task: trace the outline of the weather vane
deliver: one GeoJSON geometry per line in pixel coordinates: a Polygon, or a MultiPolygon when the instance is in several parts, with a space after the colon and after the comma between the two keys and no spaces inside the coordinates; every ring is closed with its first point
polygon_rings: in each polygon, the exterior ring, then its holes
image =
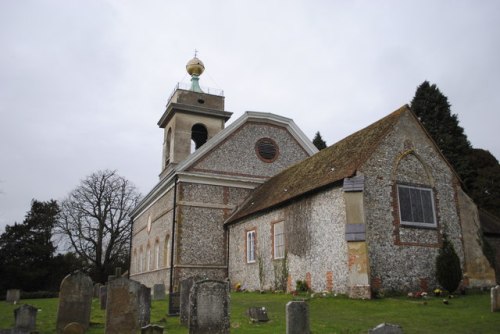
{"type": "Polygon", "coordinates": [[[198,50],[196,48],[194,51],[194,57],[197,57],[198,50]]]}

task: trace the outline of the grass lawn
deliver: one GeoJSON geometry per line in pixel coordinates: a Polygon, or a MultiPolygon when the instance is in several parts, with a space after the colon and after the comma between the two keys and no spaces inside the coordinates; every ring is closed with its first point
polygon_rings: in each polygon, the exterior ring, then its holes
{"type": "MultiPolygon", "coordinates": [[[[402,297],[371,300],[352,300],[342,296],[309,299],[311,322],[312,333],[366,333],[370,329],[383,322],[393,323],[401,325],[405,333],[500,333],[500,312],[494,313],[490,312],[490,302],[489,293],[483,293],[457,297],[450,300],[449,305],[445,305],[441,298],[431,297],[426,300],[402,297]]],[[[285,304],[295,297],[288,294],[231,293],[231,333],[285,333],[285,304]],[[263,306],[267,308],[270,321],[266,323],[251,323],[245,313],[248,307],[263,306]]],[[[55,333],[55,323],[58,299],[44,299],[22,300],[20,302],[32,305],[40,309],[37,316],[37,329],[43,334],[55,333]]],[[[178,333],[188,333],[187,329],[179,325],[179,317],[166,317],[167,301],[153,301],[151,312],[151,322],[165,327],[169,334],[178,333]]],[[[92,307],[91,327],[87,334],[104,334],[104,312],[100,310],[98,300],[94,299],[92,307]]],[[[0,328],[8,328],[14,325],[13,310],[19,306],[0,302],[0,328]]]]}

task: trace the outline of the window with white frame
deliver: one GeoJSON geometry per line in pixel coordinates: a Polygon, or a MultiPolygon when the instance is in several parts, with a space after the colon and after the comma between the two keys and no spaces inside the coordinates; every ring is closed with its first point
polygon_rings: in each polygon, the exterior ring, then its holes
{"type": "Polygon", "coordinates": [[[399,210],[401,224],[422,227],[436,227],[437,223],[435,211],[433,193],[431,188],[403,185],[397,185],[398,190],[399,210]]]}
{"type": "Polygon", "coordinates": [[[138,272],[143,272],[144,270],[144,261],[143,254],[143,250],[142,247],[139,253],[139,268],[138,272]]]}
{"type": "Polygon", "coordinates": [[[255,237],[256,235],[255,230],[251,230],[246,232],[246,245],[247,263],[254,263],[256,259],[255,246],[255,237]]]}
{"type": "Polygon", "coordinates": [[[276,223],[273,226],[273,253],[274,259],[280,259],[284,258],[285,254],[285,246],[284,225],[284,221],[276,223]]]}

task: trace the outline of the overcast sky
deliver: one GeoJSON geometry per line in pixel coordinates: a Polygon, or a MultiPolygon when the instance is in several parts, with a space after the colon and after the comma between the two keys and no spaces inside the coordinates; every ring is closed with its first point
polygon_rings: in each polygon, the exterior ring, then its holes
{"type": "Polygon", "coordinates": [[[66,0],[54,1],[0,0],[0,233],[6,224],[22,222],[32,200],[62,199],[91,172],[111,168],[130,180],[145,194],[156,184],[161,167],[162,131],[156,124],[164,111],[167,99],[178,81],[189,82],[184,66],[197,49],[206,69],[200,80],[201,85],[225,90],[226,109],[234,113],[230,123],[248,110],[276,113],[293,119],[310,139],[318,130],[329,145],[366,126],[412,100],[417,86],[425,80],[436,84],[446,96],[473,146],[486,149],[500,158],[499,122],[500,117],[500,1],[268,1],[198,1],[66,0]]]}

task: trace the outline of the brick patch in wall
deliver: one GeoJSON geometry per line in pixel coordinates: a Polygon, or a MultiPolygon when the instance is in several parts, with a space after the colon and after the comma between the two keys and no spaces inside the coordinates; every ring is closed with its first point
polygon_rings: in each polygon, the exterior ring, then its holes
{"type": "Polygon", "coordinates": [[[330,292],[333,290],[333,273],[332,271],[328,271],[326,274],[326,290],[330,292]]]}
{"type": "Polygon", "coordinates": [[[306,274],[306,284],[309,290],[310,288],[311,290],[312,284],[311,286],[312,281],[311,283],[312,280],[310,271],[309,273],[308,271],[306,274]]]}
{"type": "Polygon", "coordinates": [[[287,280],[287,291],[292,291],[292,278],[291,274],[289,274],[287,280]]]}
{"type": "Polygon", "coordinates": [[[419,283],[421,291],[428,291],[428,278],[420,278],[420,282],[419,283]]]}

